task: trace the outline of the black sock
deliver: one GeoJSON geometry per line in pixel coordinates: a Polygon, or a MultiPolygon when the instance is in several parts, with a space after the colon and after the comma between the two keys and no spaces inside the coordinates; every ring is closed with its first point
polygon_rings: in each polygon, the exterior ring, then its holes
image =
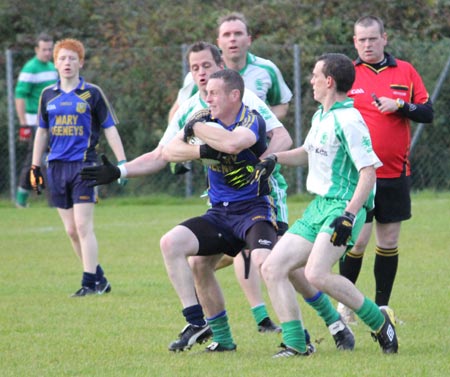
{"type": "Polygon", "coordinates": [[[340,274],[348,279],[354,284],[355,284],[359,275],[362,266],[363,256],[364,254],[359,255],[353,254],[350,250],[344,257],[340,259],[339,268],[340,274]]]}
{"type": "Polygon", "coordinates": [[[96,275],[96,274],[85,272],[83,272],[83,275],[81,284],[83,287],[87,287],[90,288],[94,290],[95,289],[96,275]]]}
{"type": "Polygon", "coordinates": [[[206,322],[204,318],[204,314],[201,305],[197,304],[183,309],[182,312],[188,323],[198,326],[203,326],[207,323],[206,322]]]}
{"type": "Polygon", "coordinates": [[[100,283],[104,283],[106,282],[106,278],[104,276],[104,272],[101,266],[99,265],[97,265],[96,272],[96,282],[100,283]]]}
{"type": "Polygon", "coordinates": [[[397,271],[398,263],[398,248],[386,249],[377,246],[374,267],[374,272],[376,287],[375,303],[379,306],[388,305],[397,271]]]}

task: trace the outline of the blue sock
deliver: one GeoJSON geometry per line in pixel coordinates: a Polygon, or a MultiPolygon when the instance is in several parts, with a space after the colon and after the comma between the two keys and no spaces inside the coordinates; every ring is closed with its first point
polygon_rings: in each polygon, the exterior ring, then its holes
{"type": "Polygon", "coordinates": [[[96,272],[96,282],[99,283],[104,283],[106,282],[106,278],[104,276],[104,272],[101,266],[99,265],[97,265],[96,272]]]}
{"type": "Polygon", "coordinates": [[[95,290],[96,275],[91,273],[85,272],[83,272],[83,275],[81,284],[83,287],[87,287],[92,289],[95,290]]]}
{"type": "Polygon", "coordinates": [[[207,323],[206,322],[204,318],[204,314],[201,305],[197,304],[183,309],[182,312],[188,323],[198,326],[203,326],[207,323]]]}

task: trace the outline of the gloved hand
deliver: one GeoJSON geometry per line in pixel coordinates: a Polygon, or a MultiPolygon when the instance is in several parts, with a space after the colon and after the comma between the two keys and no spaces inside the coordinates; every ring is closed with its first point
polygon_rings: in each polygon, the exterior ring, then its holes
{"type": "Polygon", "coordinates": [[[32,127],[27,125],[25,126],[20,126],[19,131],[19,141],[23,142],[27,142],[31,139],[33,132],[32,127]]]}
{"type": "Polygon", "coordinates": [[[170,169],[172,174],[177,175],[181,175],[186,173],[191,170],[187,162],[175,163],[177,162],[171,162],[170,165],[170,169]]]}
{"type": "Polygon", "coordinates": [[[202,144],[204,145],[200,145],[200,159],[213,160],[219,161],[219,163],[225,163],[227,159],[230,155],[224,152],[220,152],[206,144],[202,144]]]}
{"type": "Polygon", "coordinates": [[[249,181],[249,178],[252,174],[254,170],[254,166],[249,164],[237,168],[231,171],[224,176],[226,183],[230,186],[236,189],[239,189],[247,185],[249,181]]]}
{"type": "Polygon", "coordinates": [[[259,182],[258,183],[262,180],[267,180],[272,173],[275,167],[277,162],[277,158],[275,154],[270,154],[258,163],[256,164],[252,173],[248,178],[249,185],[255,182],[259,182]]]}
{"type": "Polygon", "coordinates": [[[29,176],[32,189],[39,195],[41,194],[41,189],[45,189],[45,185],[44,178],[42,174],[40,166],[34,165],[32,165],[30,169],[30,176],[29,176]]]}
{"type": "Polygon", "coordinates": [[[194,132],[193,127],[197,122],[206,122],[211,120],[211,116],[209,111],[208,109],[204,109],[195,113],[184,126],[184,135],[183,139],[186,143],[191,137],[195,136],[194,132]]]}
{"type": "Polygon", "coordinates": [[[96,166],[92,166],[83,168],[80,173],[82,180],[89,180],[94,181],[87,185],[89,187],[93,187],[99,185],[107,184],[112,182],[120,178],[121,173],[119,168],[111,163],[103,153],[101,157],[104,165],[96,166]]]}
{"type": "MultiPolygon", "coordinates": [[[[128,179],[126,178],[118,178],[117,182],[119,182],[117,183],[123,187],[127,185],[128,181],[128,179]]],[[[126,160],[122,160],[118,162],[117,166],[119,166],[124,164],[128,161],[126,160]]]]}
{"type": "Polygon", "coordinates": [[[355,215],[349,212],[345,211],[344,214],[334,219],[332,223],[330,224],[330,228],[334,228],[333,234],[331,235],[330,242],[332,242],[334,246],[345,246],[350,241],[352,232],[353,224],[355,219],[355,215]]]}

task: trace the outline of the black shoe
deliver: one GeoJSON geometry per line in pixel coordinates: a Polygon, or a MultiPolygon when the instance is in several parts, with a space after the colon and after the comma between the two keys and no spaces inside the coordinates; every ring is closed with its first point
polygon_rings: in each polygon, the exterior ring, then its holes
{"type": "Polygon", "coordinates": [[[261,321],[258,325],[258,332],[263,332],[261,333],[268,332],[281,333],[281,328],[274,323],[269,317],[267,317],[261,321]]]}
{"type": "Polygon", "coordinates": [[[376,332],[372,332],[372,336],[376,342],[378,341],[383,352],[389,354],[398,352],[398,341],[395,329],[395,319],[394,312],[390,308],[386,306],[380,307],[381,312],[385,318],[385,320],[381,328],[376,332]]]}
{"type": "Polygon", "coordinates": [[[237,347],[235,344],[230,348],[225,347],[220,344],[221,343],[216,342],[212,342],[211,344],[206,347],[205,352],[223,352],[236,351],[237,347]]]}
{"type": "Polygon", "coordinates": [[[88,287],[81,287],[78,291],[71,295],[71,297],[83,297],[88,295],[92,295],[96,294],[96,290],[92,289],[88,287]]]}
{"type": "Polygon", "coordinates": [[[330,332],[334,339],[336,346],[338,350],[353,350],[355,345],[355,341],[354,336],[350,328],[345,323],[341,316],[340,319],[329,326],[328,327],[330,332]]]}
{"type": "Polygon", "coordinates": [[[100,282],[96,282],[96,286],[95,290],[97,294],[101,295],[105,293],[109,293],[111,290],[111,286],[107,279],[102,283],[100,282]]]}
{"type": "Polygon", "coordinates": [[[281,342],[280,347],[283,349],[278,352],[271,357],[276,358],[286,357],[301,356],[308,356],[312,354],[313,352],[312,353],[308,347],[307,346],[306,352],[303,353],[296,350],[288,346],[281,342]]]}
{"type": "Polygon", "coordinates": [[[196,343],[201,344],[205,342],[212,336],[212,332],[208,324],[206,324],[203,326],[197,326],[189,324],[184,327],[182,331],[179,335],[179,339],[172,342],[169,346],[169,350],[174,352],[188,350],[196,343]]]}

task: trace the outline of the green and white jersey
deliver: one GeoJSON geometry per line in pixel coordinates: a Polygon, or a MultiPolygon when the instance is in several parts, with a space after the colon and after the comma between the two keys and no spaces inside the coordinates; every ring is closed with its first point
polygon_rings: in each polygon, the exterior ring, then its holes
{"type": "MultiPolygon", "coordinates": [[[[276,65],[269,60],[261,58],[250,53],[247,53],[247,61],[245,66],[239,72],[244,79],[245,87],[249,89],[259,97],[263,101],[270,106],[288,103],[291,99],[293,95],[286,83],[280,71],[276,65]]],[[[178,91],[177,102],[180,105],[194,94],[198,89],[194,82],[191,71],[185,77],[182,88],[178,91]]]]}
{"type": "Polygon", "coordinates": [[[22,69],[19,75],[15,91],[15,97],[20,98],[25,100],[25,110],[27,114],[37,114],[38,110],[39,100],[42,90],[46,87],[55,83],[58,78],[57,70],[52,62],[42,62],[36,56],[27,62],[22,69]]]}
{"type": "MultiPolygon", "coordinates": [[[[348,201],[353,197],[359,177],[359,171],[363,168],[369,166],[378,167],[382,165],[373,150],[369,132],[367,127],[359,111],[354,108],[352,99],[347,98],[344,102],[336,102],[328,112],[324,113],[321,105],[313,117],[311,128],[304,142],[304,146],[308,154],[308,164],[309,170],[307,180],[307,190],[312,193],[323,197],[348,201]]],[[[374,203],[366,203],[367,208],[372,208],[374,203]]],[[[369,199],[373,202],[373,198],[369,199]]]]}
{"type": "Polygon", "coordinates": [[[266,103],[271,106],[288,103],[292,97],[292,93],[285,81],[279,69],[272,61],[247,53],[247,64],[239,72],[244,80],[246,88],[250,89],[252,91],[261,99],[266,103]]]}
{"type": "MultiPolygon", "coordinates": [[[[161,145],[167,145],[177,133],[181,129],[182,129],[191,116],[193,114],[200,110],[208,108],[207,103],[202,100],[199,91],[183,102],[175,114],[167,127],[165,132],[159,143],[161,145]]],[[[254,93],[247,89],[244,89],[243,102],[250,110],[256,110],[264,119],[266,123],[266,131],[268,132],[279,127],[284,127],[264,102],[257,97],[254,93]]]]}

